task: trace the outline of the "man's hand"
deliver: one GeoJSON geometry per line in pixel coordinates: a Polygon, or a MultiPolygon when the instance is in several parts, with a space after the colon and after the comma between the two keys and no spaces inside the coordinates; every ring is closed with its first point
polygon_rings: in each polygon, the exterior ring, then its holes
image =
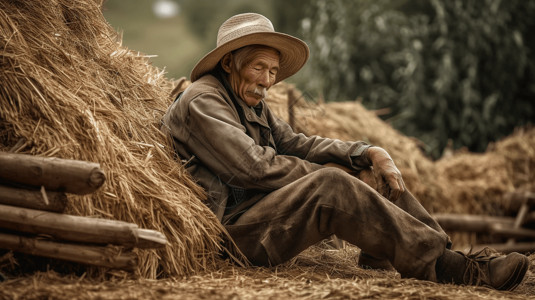
{"type": "Polygon", "coordinates": [[[400,172],[395,165],[389,154],[382,148],[373,146],[367,149],[367,155],[373,166],[374,173],[376,177],[377,187],[377,191],[389,200],[394,201],[398,199],[401,194],[405,191],[405,185],[400,172]]]}

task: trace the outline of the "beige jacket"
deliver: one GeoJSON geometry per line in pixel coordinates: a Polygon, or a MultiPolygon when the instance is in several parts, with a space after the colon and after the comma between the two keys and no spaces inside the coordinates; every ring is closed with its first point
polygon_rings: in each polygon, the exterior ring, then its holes
{"type": "Polygon", "coordinates": [[[175,150],[186,165],[188,171],[207,192],[209,197],[207,204],[221,221],[230,198],[257,197],[278,189],[316,170],[323,168],[322,164],[332,162],[357,170],[370,166],[369,162],[363,153],[370,146],[363,142],[345,142],[338,140],[294,133],[289,125],[274,115],[263,100],[256,108],[248,107],[239,97],[236,102],[242,107],[244,114],[244,124],[241,123],[239,114],[231,98],[235,94],[229,95],[222,84],[213,75],[205,75],[187,88],[179,99],[170,106],[163,119],[162,129],[173,138],[175,150]]]}

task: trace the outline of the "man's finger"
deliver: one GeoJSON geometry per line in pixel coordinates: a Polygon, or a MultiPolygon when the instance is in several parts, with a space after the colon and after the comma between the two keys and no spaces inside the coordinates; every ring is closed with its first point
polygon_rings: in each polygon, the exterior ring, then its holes
{"type": "Polygon", "coordinates": [[[390,191],[390,199],[388,200],[395,201],[400,195],[400,188],[401,188],[397,180],[398,179],[392,179],[389,181],[390,191]]]}
{"type": "Polygon", "coordinates": [[[375,178],[376,178],[377,189],[376,189],[379,193],[385,197],[388,197],[387,183],[386,185],[385,180],[380,174],[376,174],[375,178]]]}
{"type": "Polygon", "coordinates": [[[400,189],[401,193],[405,192],[406,188],[406,187],[402,178],[399,178],[398,181],[400,185],[400,189]]]}

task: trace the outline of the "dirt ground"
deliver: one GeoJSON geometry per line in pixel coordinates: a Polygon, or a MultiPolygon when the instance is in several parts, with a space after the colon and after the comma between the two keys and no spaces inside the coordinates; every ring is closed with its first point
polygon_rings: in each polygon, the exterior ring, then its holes
{"type": "Polygon", "coordinates": [[[0,299],[253,299],[257,300],[262,299],[535,299],[535,255],[530,256],[531,266],[524,281],[512,292],[497,291],[484,287],[459,286],[409,279],[403,279],[395,272],[365,270],[355,266],[359,251],[357,247],[347,246],[339,250],[324,245],[310,248],[292,261],[280,266],[271,268],[241,268],[223,262],[215,271],[202,273],[194,276],[153,280],[128,278],[122,272],[110,273],[107,279],[90,279],[85,276],[63,275],[53,271],[35,273],[29,276],[10,279],[0,284],[0,299]]]}

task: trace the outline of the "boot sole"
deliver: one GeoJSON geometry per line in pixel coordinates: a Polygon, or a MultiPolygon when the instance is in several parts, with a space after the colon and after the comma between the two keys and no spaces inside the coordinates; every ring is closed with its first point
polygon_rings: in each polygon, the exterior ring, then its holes
{"type": "Polygon", "coordinates": [[[500,290],[506,290],[510,291],[516,288],[522,281],[529,267],[529,259],[526,257],[522,255],[522,259],[521,264],[518,264],[509,280],[501,286],[496,289],[500,290]]]}

